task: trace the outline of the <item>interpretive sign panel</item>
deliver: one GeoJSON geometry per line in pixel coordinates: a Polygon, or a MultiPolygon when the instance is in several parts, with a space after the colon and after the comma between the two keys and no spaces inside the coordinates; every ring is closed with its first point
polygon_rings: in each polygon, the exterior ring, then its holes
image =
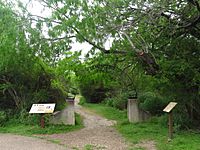
{"type": "Polygon", "coordinates": [[[56,103],[51,103],[53,104],[33,104],[29,112],[30,113],[53,113],[54,112],[55,104],[56,103]]]}
{"type": "Polygon", "coordinates": [[[163,109],[163,111],[168,113],[178,104],[175,102],[171,102],[163,109]]]}

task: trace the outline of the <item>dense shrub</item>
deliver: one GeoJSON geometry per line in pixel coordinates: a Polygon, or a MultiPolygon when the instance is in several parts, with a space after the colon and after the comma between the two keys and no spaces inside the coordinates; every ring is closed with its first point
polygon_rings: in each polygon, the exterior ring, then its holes
{"type": "Polygon", "coordinates": [[[81,95],[79,103],[80,105],[84,105],[86,103],[86,99],[82,96],[81,95]]]}
{"type": "Polygon", "coordinates": [[[109,106],[114,107],[118,109],[123,110],[127,108],[127,105],[128,97],[127,93],[122,93],[115,95],[115,96],[110,98],[106,98],[103,103],[104,103],[109,106]]]}
{"type": "Polygon", "coordinates": [[[8,113],[9,119],[16,118],[20,122],[25,123],[29,122],[33,122],[32,117],[34,115],[29,115],[28,112],[30,108],[33,103],[48,103],[52,102],[58,104],[56,109],[61,109],[65,103],[65,99],[66,95],[60,87],[53,87],[52,82],[53,80],[57,79],[56,72],[52,64],[50,68],[50,64],[55,63],[48,61],[54,56],[50,51],[49,46],[45,41],[41,42],[41,36],[40,32],[36,29],[31,28],[31,23],[23,18],[19,17],[22,15],[15,15],[19,12],[12,13],[14,12],[9,5],[4,4],[0,1],[0,25],[1,23],[0,29],[2,32],[0,36],[1,41],[0,44],[0,61],[1,59],[0,68],[0,110],[3,110],[0,115],[0,123],[6,121],[6,116],[8,109],[12,113],[8,113]]]}
{"type": "Polygon", "coordinates": [[[105,97],[106,99],[106,94],[108,90],[109,89],[107,89],[101,85],[91,82],[93,81],[88,81],[88,83],[82,84],[81,83],[79,87],[81,95],[86,99],[86,102],[93,103],[99,103],[103,101],[104,99],[105,97]]]}
{"type": "Polygon", "coordinates": [[[0,111],[0,126],[3,126],[5,122],[7,119],[6,113],[4,111],[0,111]]]}
{"type": "Polygon", "coordinates": [[[38,125],[40,121],[40,114],[30,114],[27,112],[28,111],[24,109],[20,111],[19,114],[15,115],[12,119],[11,117],[11,121],[15,121],[17,123],[29,125],[38,125]]]}
{"type": "Polygon", "coordinates": [[[152,114],[154,115],[158,115],[162,114],[163,111],[162,111],[165,106],[166,106],[168,102],[164,99],[154,93],[150,92],[147,92],[142,94],[138,97],[139,101],[139,106],[144,110],[148,111],[152,114]]]}

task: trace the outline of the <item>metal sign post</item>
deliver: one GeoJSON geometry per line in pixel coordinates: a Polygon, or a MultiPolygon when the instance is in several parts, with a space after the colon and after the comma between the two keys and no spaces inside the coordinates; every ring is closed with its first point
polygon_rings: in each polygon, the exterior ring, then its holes
{"type": "Polygon", "coordinates": [[[53,113],[54,112],[55,104],[55,103],[51,104],[33,104],[29,112],[30,113],[34,113],[41,114],[40,125],[43,129],[45,127],[45,123],[44,114],[47,113],[53,113]]]}
{"type": "Polygon", "coordinates": [[[168,126],[169,130],[168,128],[168,135],[170,141],[173,137],[173,113],[172,112],[173,108],[178,104],[175,102],[170,102],[164,109],[163,111],[168,113],[168,126]]]}

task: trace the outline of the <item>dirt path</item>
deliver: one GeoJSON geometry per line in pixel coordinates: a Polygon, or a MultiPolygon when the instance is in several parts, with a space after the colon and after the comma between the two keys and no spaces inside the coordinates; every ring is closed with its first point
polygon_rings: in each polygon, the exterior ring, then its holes
{"type": "Polygon", "coordinates": [[[84,117],[84,124],[85,128],[81,129],[81,130],[63,134],[40,135],[40,137],[45,138],[51,141],[56,141],[56,143],[60,143],[61,145],[49,142],[50,141],[35,138],[9,134],[0,134],[0,149],[9,150],[28,150],[26,149],[35,150],[128,150],[130,145],[134,150],[134,148],[138,149],[142,147],[147,150],[156,150],[154,141],[144,141],[135,145],[128,144],[122,136],[112,127],[116,122],[114,121],[108,120],[96,114],[89,111],[89,110],[85,109],[78,105],[75,106],[75,111],[84,117]]]}
{"type": "Polygon", "coordinates": [[[70,149],[78,149],[83,150],[89,148],[87,149],[98,150],[128,150],[127,145],[125,141],[117,131],[112,127],[116,122],[114,121],[108,120],[93,113],[85,109],[78,105],[75,106],[75,111],[81,115],[84,119],[84,126],[86,127],[80,130],[64,134],[45,135],[46,138],[53,140],[59,140],[61,144],[65,145],[70,149]]]}
{"type": "Polygon", "coordinates": [[[22,136],[18,135],[6,134],[0,134],[0,149],[3,150],[66,150],[66,147],[58,145],[48,141],[40,139],[29,137],[22,136]]]}

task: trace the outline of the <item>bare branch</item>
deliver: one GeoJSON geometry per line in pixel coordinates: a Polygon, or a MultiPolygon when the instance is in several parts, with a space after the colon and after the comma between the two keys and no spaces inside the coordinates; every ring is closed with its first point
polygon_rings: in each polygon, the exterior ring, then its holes
{"type": "MultiPolygon", "coordinates": [[[[30,17],[35,17],[39,19],[44,22],[48,21],[59,24],[62,24],[62,22],[57,20],[53,20],[49,18],[46,18],[41,16],[33,15],[29,14],[30,17]]],[[[30,18],[33,20],[37,21],[39,21],[34,18],[30,18]]]]}
{"type": "Polygon", "coordinates": [[[75,36],[63,36],[65,37],[53,38],[42,38],[42,39],[50,41],[56,41],[66,39],[75,38],[75,36]]]}
{"type": "Polygon", "coordinates": [[[107,50],[104,48],[98,45],[91,41],[81,34],[79,30],[72,26],[71,27],[72,29],[83,38],[83,40],[89,43],[89,44],[103,52],[109,54],[107,53],[112,53],[125,54],[128,52],[125,51],[121,51],[117,50],[115,51],[107,50]]]}
{"type": "Polygon", "coordinates": [[[200,14],[194,21],[184,26],[180,26],[179,29],[182,28],[186,28],[195,27],[199,22],[200,24],[200,14]]]}

